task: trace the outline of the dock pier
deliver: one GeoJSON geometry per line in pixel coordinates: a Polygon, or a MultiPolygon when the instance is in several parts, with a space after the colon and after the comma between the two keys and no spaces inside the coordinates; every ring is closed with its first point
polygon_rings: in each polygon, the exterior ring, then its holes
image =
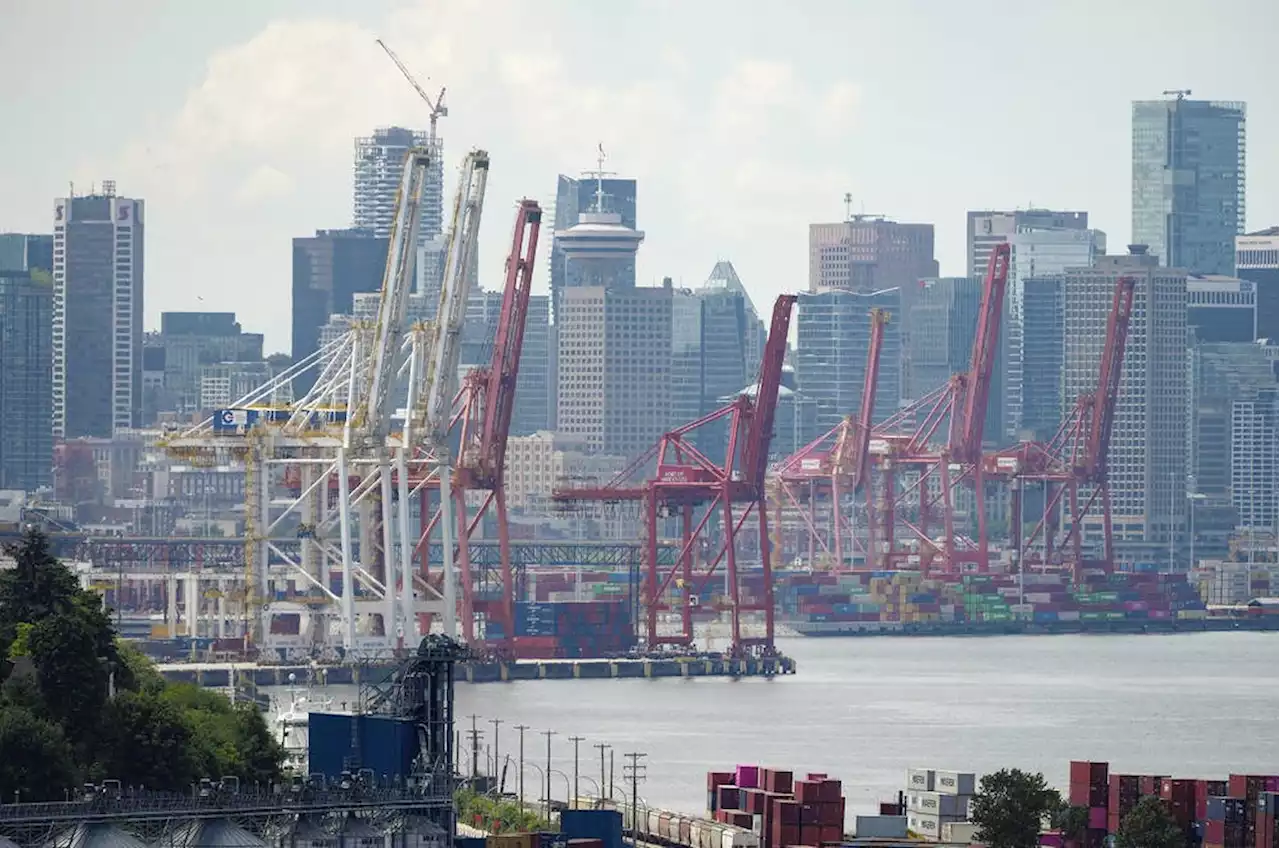
{"type": "MultiPolygon", "coordinates": [[[[520,660],[504,662],[459,663],[456,672],[457,682],[474,684],[537,680],[646,678],[650,679],[723,677],[734,678],[769,678],[796,673],[796,662],[788,656],[765,658],[582,659],[572,660],[520,660]]],[[[210,687],[226,687],[247,683],[256,686],[289,685],[291,674],[296,681],[310,681],[317,685],[351,685],[361,683],[381,683],[396,667],[395,663],[356,665],[260,665],[253,663],[184,663],[161,663],[156,667],[166,680],[210,687]]]]}

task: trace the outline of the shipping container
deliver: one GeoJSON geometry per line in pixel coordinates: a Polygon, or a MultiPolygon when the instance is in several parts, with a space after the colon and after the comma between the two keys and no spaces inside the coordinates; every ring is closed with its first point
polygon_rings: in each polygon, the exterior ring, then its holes
{"type": "Polygon", "coordinates": [[[882,815],[878,816],[856,816],[854,835],[860,839],[903,839],[907,837],[908,824],[906,816],[894,815],[882,815]]]}
{"type": "Polygon", "coordinates": [[[920,790],[927,791],[935,791],[935,773],[933,770],[913,768],[914,769],[908,769],[906,782],[909,790],[914,791],[920,790]]]}
{"type": "Polygon", "coordinates": [[[950,771],[935,771],[934,776],[934,782],[933,791],[938,793],[956,796],[970,796],[976,793],[976,778],[974,773],[965,773],[950,771]]]}
{"type": "Polygon", "coordinates": [[[938,792],[912,792],[907,795],[907,808],[909,812],[919,812],[925,814],[965,818],[968,814],[968,804],[971,796],[963,795],[955,795],[938,792]]]}

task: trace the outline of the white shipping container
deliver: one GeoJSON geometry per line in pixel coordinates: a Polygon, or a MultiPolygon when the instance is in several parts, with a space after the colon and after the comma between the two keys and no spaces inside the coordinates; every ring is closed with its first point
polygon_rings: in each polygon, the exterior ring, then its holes
{"type": "Polygon", "coordinates": [[[643,832],[652,835],[658,835],[660,832],[660,820],[661,814],[657,811],[653,810],[649,810],[646,815],[647,827],[643,832]]]}
{"type": "Polygon", "coordinates": [[[941,839],[943,825],[955,821],[961,821],[958,818],[908,812],[907,819],[907,824],[910,831],[928,840],[937,841],[941,839]]]}
{"type": "Polygon", "coordinates": [[[1030,604],[1051,603],[1051,594],[1046,592],[1045,593],[1037,592],[1025,593],[1025,600],[1030,604]]]}
{"type": "Polygon", "coordinates": [[[855,837],[860,838],[905,839],[907,835],[907,818],[903,816],[856,816],[855,821],[855,837]]]}
{"type": "Polygon", "coordinates": [[[908,791],[934,791],[935,774],[933,770],[912,768],[908,769],[906,781],[908,791]]]}
{"type": "MultiPolygon", "coordinates": [[[[907,799],[908,811],[948,817],[967,817],[969,797],[946,794],[938,792],[916,792],[908,794],[907,799]]],[[[940,775],[935,774],[935,785],[940,775]]]]}
{"type": "Polygon", "coordinates": [[[1029,603],[1025,604],[1014,604],[1010,605],[1010,613],[1029,615],[1034,612],[1034,604],[1029,603]]]}
{"type": "Polygon", "coordinates": [[[942,825],[942,841],[949,843],[960,843],[971,844],[977,840],[978,825],[968,822],[949,822],[942,825]]]}
{"type": "Polygon", "coordinates": [[[1080,621],[1080,611],[1059,611],[1058,616],[1059,620],[1064,621],[1080,621]]]}
{"type": "Polygon", "coordinates": [[[974,773],[963,773],[951,771],[935,771],[934,791],[945,794],[960,796],[970,796],[976,793],[976,778],[974,773]]]}

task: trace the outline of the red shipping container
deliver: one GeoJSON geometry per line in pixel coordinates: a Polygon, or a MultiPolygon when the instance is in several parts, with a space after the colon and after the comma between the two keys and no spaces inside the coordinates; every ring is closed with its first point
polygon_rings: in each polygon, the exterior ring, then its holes
{"type": "Polygon", "coordinates": [[[822,781],[827,779],[828,775],[825,773],[809,773],[806,775],[806,779],[812,781],[822,781]]]}
{"type": "Polygon", "coordinates": [[[751,813],[736,811],[730,811],[728,817],[728,823],[741,828],[749,830],[753,829],[753,816],[751,813]]]}
{"type": "Polygon", "coordinates": [[[734,786],[721,786],[717,788],[717,810],[736,810],[741,809],[740,804],[740,793],[738,787],[734,786]]]}
{"type": "Polygon", "coordinates": [[[764,789],[770,792],[782,794],[792,794],[793,780],[793,773],[789,771],[776,769],[761,769],[761,782],[764,789]]]}
{"type": "Polygon", "coordinates": [[[821,842],[841,842],[843,838],[843,825],[839,826],[829,826],[820,828],[821,838],[821,842]]]}
{"type": "Polygon", "coordinates": [[[1106,762],[1071,761],[1070,766],[1070,784],[1076,784],[1107,785],[1109,766],[1106,762]]]}
{"type": "Polygon", "coordinates": [[[785,825],[775,820],[770,830],[770,842],[771,848],[783,848],[799,844],[800,830],[799,824],[785,825]]]}
{"type": "Polygon", "coordinates": [[[879,814],[883,816],[893,816],[902,815],[902,808],[897,802],[881,802],[879,805],[879,814]]]}
{"type": "Polygon", "coordinates": [[[772,802],[774,824],[797,825],[801,822],[800,811],[801,806],[797,801],[786,799],[777,799],[772,802]]]}
{"type": "Polygon", "coordinates": [[[821,784],[821,798],[824,803],[833,803],[843,800],[842,789],[842,783],[838,780],[824,779],[821,784]]]}
{"type": "Polygon", "coordinates": [[[812,827],[821,824],[820,819],[820,806],[816,804],[801,804],[800,809],[800,825],[812,827]]]}
{"type": "Polygon", "coordinates": [[[845,819],[845,799],[835,802],[825,802],[821,804],[821,816],[818,824],[825,826],[838,826],[843,827],[845,819]]]}
{"type": "Polygon", "coordinates": [[[793,784],[796,800],[804,804],[815,804],[821,801],[821,783],[810,780],[796,780],[793,784]]]}
{"type": "Polygon", "coordinates": [[[1092,829],[1106,829],[1108,825],[1107,807],[1090,807],[1089,812],[1088,827],[1092,829]]]}
{"type": "MultiPolygon", "coordinates": [[[[1088,782],[1078,782],[1073,779],[1069,785],[1068,800],[1072,806],[1089,806],[1090,788],[1088,782]]],[[[1073,768],[1078,764],[1073,763],[1073,768]]]]}
{"type": "Polygon", "coordinates": [[[1225,836],[1225,822],[1218,820],[1211,820],[1204,823],[1204,842],[1220,845],[1224,844],[1225,836]]]}
{"type": "Polygon", "coordinates": [[[708,772],[707,777],[707,787],[709,791],[715,791],[719,786],[726,785],[732,785],[735,775],[733,772],[708,772]]]}

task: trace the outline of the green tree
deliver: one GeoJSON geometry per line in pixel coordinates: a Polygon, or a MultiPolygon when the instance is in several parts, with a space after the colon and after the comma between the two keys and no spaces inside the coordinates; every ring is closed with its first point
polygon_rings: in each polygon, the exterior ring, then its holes
{"type": "Polygon", "coordinates": [[[100,653],[97,625],[85,611],[74,608],[69,612],[40,619],[31,630],[29,638],[30,654],[38,671],[39,687],[49,714],[60,722],[72,742],[81,742],[91,737],[96,728],[107,694],[107,671],[100,653]]]}
{"type": "Polygon", "coordinates": [[[108,703],[104,713],[98,760],[95,770],[102,778],[119,780],[126,785],[180,791],[201,776],[193,742],[194,733],[190,722],[182,710],[162,697],[150,693],[124,692],[108,703]]]}
{"type": "Polygon", "coordinates": [[[76,769],[72,749],[57,725],[39,718],[36,714],[20,706],[0,705],[0,774],[0,799],[9,802],[17,798],[24,801],[62,800],[66,789],[76,785],[76,769]]]}
{"type": "Polygon", "coordinates": [[[1087,807],[1067,805],[1060,810],[1055,818],[1054,825],[1060,831],[1066,839],[1077,842],[1083,841],[1088,825],[1088,819],[1089,815],[1087,807]]]}
{"type": "Polygon", "coordinates": [[[983,777],[977,793],[974,797],[972,821],[978,825],[977,840],[993,848],[1035,848],[1038,844],[1043,820],[1059,811],[1063,806],[1060,794],[1048,786],[1042,774],[1034,774],[1015,769],[1004,769],[983,777]]]}
{"type": "Polygon", "coordinates": [[[166,688],[166,682],[149,658],[134,645],[118,638],[116,648],[119,661],[116,682],[119,689],[158,694],[166,688]]]}
{"type": "Polygon", "coordinates": [[[1122,819],[1116,836],[1117,848],[1184,848],[1187,840],[1186,836],[1160,799],[1149,795],[1141,799],[1135,807],[1122,819]]]}
{"type": "Polygon", "coordinates": [[[164,690],[163,699],[180,710],[193,728],[192,751],[202,777],[237,776],[243,784],[269,783],[279,779],[284,752],[282,747],[272,735],[261,712],[254,706],[246,704],[233,705],[224,695],[188,684],[171,684],[164,690]]]}

